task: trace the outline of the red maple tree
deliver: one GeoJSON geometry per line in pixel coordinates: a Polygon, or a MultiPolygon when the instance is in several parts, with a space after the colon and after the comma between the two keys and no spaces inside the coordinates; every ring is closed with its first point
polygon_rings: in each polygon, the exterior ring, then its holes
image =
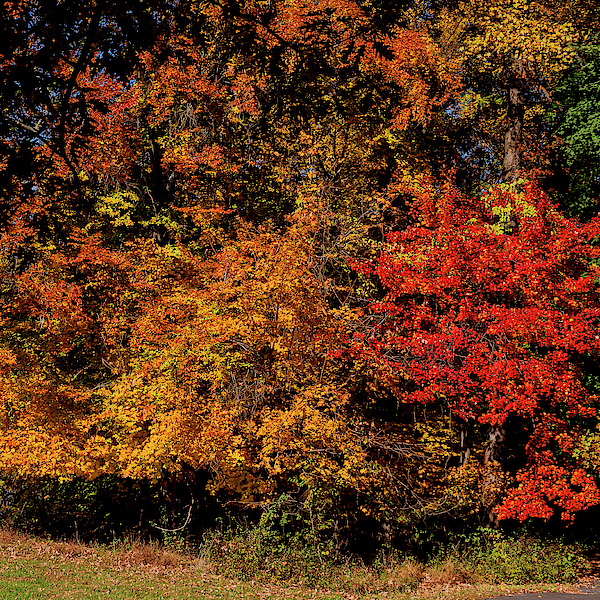
{"type": "Polygon", "coordinates": [[[598,235],[600,220],[596,219],[585,226],[561,216],[536,185],[523,182],[492,187],[478,199],[466,198],[450,184],[423,184],[412,206],[414,223],[405,230],[388,234],[386,247],[375,261],[353,264],[357,270],[378,280],[385,291],[382,299],[370,305],[364,320],[373,325],[354,336],[354,353],[372,360],[401,403],[444,404],[468,425],[480,429],[482,463],[504,462],[510,445],[518,485],[509,491],[495,511],[500,518],[550,517],[557,509],[567,521],[577,512],[600,502],[596,473],[586,471],[578,458],[582,435],[596,418],[598,397],[583,384],[583,364],[600,352],[600,298],[598,284],[598,250],[592,242],[598,235]],[[486,429],[489,436],[487,443],[482,440],[486,429]]]}

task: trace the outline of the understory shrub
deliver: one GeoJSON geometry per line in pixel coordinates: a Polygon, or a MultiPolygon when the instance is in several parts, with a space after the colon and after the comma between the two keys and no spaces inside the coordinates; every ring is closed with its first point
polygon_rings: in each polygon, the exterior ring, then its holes
{"type": "Polygon", "coordinates": [[[300,529],[289,535],[276,526],[269,516],[263,516],[259,524],[244,530],[214,533],[206,539],[203,554],[217,567],[219,572],[231,577],[275,583],[283,582],[311,586],[327,586],[353,593],[376,593],[394,590],[409,592],[419,587],[463,583],[501,583],[512,584],[549,583],[571,583],[586,570],[588,564],[582,552],[575,546],[523,537],[510,537],[497,530],[481,528],[423,562],[394,548],[382,548],[370,563],[365,563],[361,557],[345,555],[330,547],[328,554],[326,544],[311,538],[311,532],[300,529]]]}
{"type": "Polygon", "coordinates": [[[473,575],[473,579],[495,583],[523,584],[528,583],[572,582],[587,568],[587,562],[581,551],[575,546],[570,546],[557,541],[547,541],[526,537],[508,537],[499,530],[487,528],[479,528],[475,533],[464,537],[462,544],[450,552],[450,556],[459,557],[473,575]]]}
{"type": "Polygon", "coordinates": [[[257,524],[233,527],[206,534],[201,553],[205,559],[218,564],[220,573],[239,579],[269,582],[289,582],[311,586],[318,585],[328,580],[339,557],[335,542],[320,535],[325,525],[319,520],[315,523],[284,494],[266,510],[262,514],[257,524]]]}

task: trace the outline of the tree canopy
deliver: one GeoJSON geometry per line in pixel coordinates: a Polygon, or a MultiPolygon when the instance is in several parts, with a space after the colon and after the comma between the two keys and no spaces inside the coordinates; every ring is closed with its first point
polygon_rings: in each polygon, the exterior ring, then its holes
{"type": "Polygon", "coordinates": [[[147,481],[202,479],[220,501],[260,507],[287,493],[303,507],[316,506],[337,524],[365,519],[397,529],[424,518],[547,519],[556,514],[567,520],[600,502],[597,435],[599,328],[597,172],[587,163],[600,152],[596,128],[598,11],[593,2],[394,2],[336,0],[89,2],[18,0],[2,7],[0,161],[0,471],[7,476],[91,479],[110,475],[147,481]]]}

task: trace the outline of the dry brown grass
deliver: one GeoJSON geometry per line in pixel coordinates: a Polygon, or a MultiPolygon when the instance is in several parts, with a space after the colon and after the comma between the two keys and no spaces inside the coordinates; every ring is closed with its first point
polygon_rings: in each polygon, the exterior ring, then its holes
{"type": "Polygon", "coordinates": [[[468,589],[482,583],[479,576],[471,571],[459,561],[448,559],[438,564],[427,566],[411,558],[400,561],[393,561],[384,569],[377,570],[359,565],[347,568],[337,579],[336,586],[352,595],[379,594],[385,595],[399,593],[412,594],[416,596],[426,595],[441,590],[447,590],[453,587],[468,589]]]}
{"type": "Polygon", "coordinates": [[[186,568],[190,566],[192,561],[191,557],[160,546],[155,543],[146,543],[139,541],[132,541],[116,547],[112,554],[113,560],[117,562],[120,566],[126,566],[130,568],[144,567],[165,568],[169,569],[178,568],[186,568]]]}
{"type": "Polygon", "coordinates": [[[492,597],[499,595],[509,595],[526,592],[537,592],[550,590],[564,592],[576,592],[579,585],[585,586],[585,581],[575,584],[528,584],[520,585],[498,584],[487,584],[488,579],[478,570],[458,557],[449,557],[441,561],[426,565],[411,558],[400,560],[388,559],[386,567],[378,570],[360,565],[348,567],[332,578],[332,588],[342,590],[351,598],[373,597],[398,598],[419,598],[425,600],[432,598],[471,598],[492,597]]]}
{"type": "Polygon", "coordinates": [[[88,546],[75,541],[58,541],[36,538],[12,531],[0,530],[0,552],[13,558],[19,558],[26,559],[39,557],[66,560],[75,564],[84,562],[90,566],[95,565],[120,571],[125,570],[129,571],[168,572],[188,570],[193,564],[195,560],[190,556],[162,547],[156,543],[146,543],[135,540],[129,540],[119,543],[113,548],[92,545],[88,546]]]}
{"type": "Polygon", "coordinates": [[[71,541],[60,542],[44,540],[13,531],[0,530],[0,548],[5,552],[10,552],[11,556],[15,557],[28,558],[34,556],[47,555],[73,558],[93,556],[95,553],[93,548],[71,541]]]}
{"type": "Polygon", "coordinates": [[[385,570],[384,577],[388,587],[392,589],[415,589],[423,580],[426,574],[424,566],[420,563],[411,559],[407,559],[401,563],[385,570]]]}
{"type": "Polygon", "coordinates": [[[438,564],[430,566],[426,574],[426,579],[433,585],[462,584],[472,584],[481,582],[480,577],[471,567],[463,563],[459,560],[455,558],[447,558],[438,564]]]}

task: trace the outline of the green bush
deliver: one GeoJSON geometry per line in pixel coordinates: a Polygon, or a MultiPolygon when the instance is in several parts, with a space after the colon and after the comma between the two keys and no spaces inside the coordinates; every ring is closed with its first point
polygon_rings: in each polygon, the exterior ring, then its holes
{"type": "Polygon", "coordinates": [[[501,531],[480,527],[475,533],[465,537],[461,553],[463,560],[471,565],[471,569],[475,576],[492,583],[507,583],[511,584],[572,582],[585,570],[587,562],[581,553],[574,547],[557,542],[548,542],[526,537],[514,538],[505,536],[501,531]]]}
{"type": "Polygon", "coordinates": [[[317,527],[310,519],[285,493],[264,512],[256,525],[217,531],[205,536],[203,547],[205,559],[218,564],[220,573],[234,578],[267,582],[291,582],[311,586],[321,584],[329,579],[338,555],[333,540],[319,535],[321,527],[317,527]]]}

